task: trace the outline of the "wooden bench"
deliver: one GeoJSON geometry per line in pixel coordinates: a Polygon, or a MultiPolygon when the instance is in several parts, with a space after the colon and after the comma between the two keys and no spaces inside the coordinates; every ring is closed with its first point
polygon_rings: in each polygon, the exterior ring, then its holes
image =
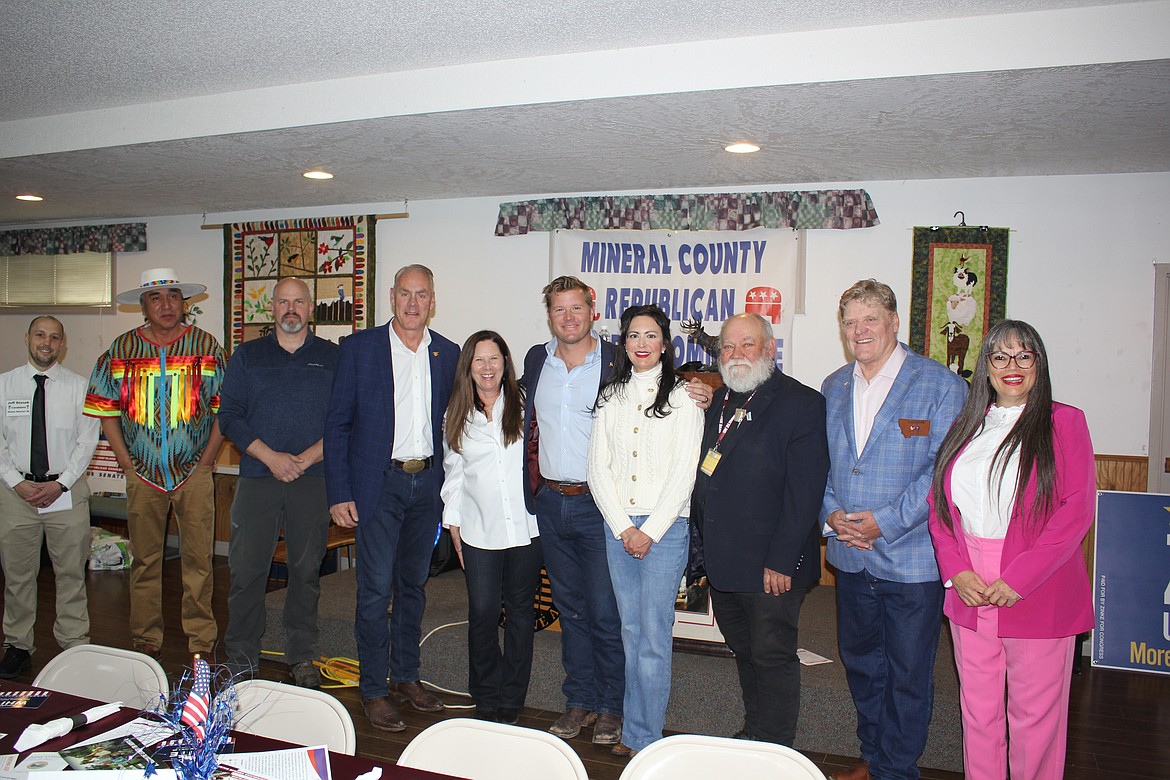
{"type": "MultiPolygon", "coordinates": [[[[326,548],[326,558],[335,551],[344,550],[348,568],[352,568],[354,564],[354,549],[356,541],[355,530],[342,528],[331,524],[328,534],[326,548]]],[[[273,569],[268,579],[279,582],[287,582],[287,571],[288,557],[286,544],[283,539],[277,545],[272,559],[273,569]],[[275,576],[278,571],[283,571],[284,577],[275,576]],[[283,570],[277,570],[275,566],[282,566],[283,570]]]]}

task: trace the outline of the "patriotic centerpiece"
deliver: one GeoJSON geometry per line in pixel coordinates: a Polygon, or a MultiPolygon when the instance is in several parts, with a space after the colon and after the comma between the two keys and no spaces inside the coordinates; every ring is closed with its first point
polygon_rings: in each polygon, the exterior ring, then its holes
{"type": "Polygon", "coordinates": [[[183,748],[175,750],[170,757],[171,765],[182,780],[210,780],[218,764],[218,751],[228,739],[232,724],[236,695],[231,676],[224,668],[214,675],[211,665],[197,654],[193,662],[193,669],[180,683],[164,716],[185,743],[183,748]]]}

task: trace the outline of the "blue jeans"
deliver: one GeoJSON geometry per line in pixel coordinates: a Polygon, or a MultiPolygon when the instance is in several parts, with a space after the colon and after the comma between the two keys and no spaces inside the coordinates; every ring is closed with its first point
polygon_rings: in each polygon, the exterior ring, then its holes
{"type": "Polygon", "coordinates": [[[398,469],[386,470],[377,509],[372,517],[360,516],[356,534],[357,580],[355,634],[360,665],[359,689],[364,699],[388,696],[388,677],[399,683],[419,680],[421,625],[425,604],[425,591],[440,514],[438,492],[442,477],[442,468],[432,467],[413,475],[398,469]],[[392,598],[393,608],[388,625],[387,610],[392,598]]]}
{"type": "Polygon", "coordinates": [[[623,651],[620,632],[620,620],[609,574],[605,538],[611,535],[591,495],[565,496],[543,486],[535,496],[536,515],[554,602],[559,611],[562,630],[562,663],[567,677],[562,687],[568,707],[578,707],[621,717],[625,683],[623,651]]]}
{"type": "MultiPolygon", "coordinates": [[[[671,686],[674,606],[689,553],[689,534],[687,518],[681,516],[640,561],[625,552],[622,541],[608,533],[606,543],[610,574],[621,619],[621,633],[626,662],[625,669],[626,684],[624,702],[623,745],[639,751],[662,737],[671,686]]],[[[646,515],[629,518],[635,527],[640,528],[647,519],[646,515]]]]}
{"type": "Polygon", "coordinates": [[[532,666],[535,623],[535,595],[540,585],[542,554],[540,538],[536,537],[527,545],[497,550],[476,548],[464,540],[462,548],[468,596],[469,692],[479,711],[495,712],[502,708],[519,709],[524,707],[532,666]],[[506,620],[502,653],[498,634],[502,602],[506,620]]]}
{"type": "Polygon", "coordinates": [[[837,593],[839,649],[858,716],[858,732],[862,758],[870,761],[870,776],[883,779],[915,780],[921,776],[916,764],[925,747],[933,708],[933,671],[940,631],[943,590],[939,582],[903,583],[878,578],[864,571],[837,573],[837,593]]]}

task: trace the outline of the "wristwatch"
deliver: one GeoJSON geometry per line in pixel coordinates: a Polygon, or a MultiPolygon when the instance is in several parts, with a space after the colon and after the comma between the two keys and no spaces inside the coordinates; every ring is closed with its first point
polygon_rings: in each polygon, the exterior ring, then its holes
{"type": "Polygon", "coordinates": [[[61,491],[63,492],[67,492],[69,491],[69,487],[59,481],[56,483],[61,487],[61,491]]]}

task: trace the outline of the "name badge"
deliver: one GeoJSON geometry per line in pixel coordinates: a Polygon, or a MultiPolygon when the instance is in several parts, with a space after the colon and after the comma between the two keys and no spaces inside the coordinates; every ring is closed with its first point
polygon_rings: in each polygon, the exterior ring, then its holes
{"type": "Polygon", "coordinates": [[[701,471],[708,476],[711,476],[717,467],[723,454],[713,448],[708,450],[700,466],[701,471]]]}
{"type": "Polygon", "coordinates": [[[31,415],[31,407],[32,403],[31,399],[9,399],[6,405],[6,416],[11,417],[22,417],[31,415]]]}

